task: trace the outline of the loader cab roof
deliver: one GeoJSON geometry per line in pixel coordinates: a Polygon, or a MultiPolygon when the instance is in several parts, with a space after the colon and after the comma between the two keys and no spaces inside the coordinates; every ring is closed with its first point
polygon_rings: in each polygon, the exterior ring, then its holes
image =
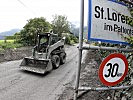
{"type": "Polygon", "coordinates": [[[57,34],[51,33],[42,33],[44,34],[40,33],[38,35],[38,45],[43,44],[41,43],[46,43],[51,45],[55,43],[60,40],[60,39],[57,34]]]}

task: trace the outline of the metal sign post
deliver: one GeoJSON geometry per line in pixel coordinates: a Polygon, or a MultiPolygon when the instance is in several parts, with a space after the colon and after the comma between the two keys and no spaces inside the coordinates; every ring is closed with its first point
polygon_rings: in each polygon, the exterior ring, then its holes
{"type": "Polygon", "coordinates": [[[79,36],[79,49],[78,47],[79,51],[78,64],[78,70],[76,74],[76,82],[75,87],[74,100],[77,100],[78,93],[79,81],[80,75],[81,65],[82,57],[82,53],[83,39],[84,25],[84,0],[81,0],[81,5],[80,18],[80,28],[79,33],[80,31],[79,36]]]}
{"type": "MultiPolygon", "coordinates": [[[[108,9],[108,4],[109,6],[111,2],[116,3],[118,1],[112,0],[101,0],[97,2],[96,2],[97,0],[88,0],[89,2],[89,25],[88,29],[90,33],[89,32],[89,36],[88,36],[90,40],[94,40],[99,41],[111,43],[122,44],[129,44],[124,41],[123,37],[120,37],[114,37],[120,35],[115,33],[117,32],[122,34],[122,35],[123,36],[123,34],[126,31],[122,31],[122,29],[125,30],[123,29],[132,30],[128,33],[129,35],[130,34],[133,29],[128,25],[127,24],[125,20],[129,20],[127,19],[132,17],[130,16],[125,16],[130,14],[126,12],[127,9],[124,9],[126,14],[127,15],[123,15],[123,12],[121,8],[117,11],[114,9],[115,8],[119,8],[121,5],[113,4],[114,7],[114,8],[109,8],[108,9]],[[114,23],[113,21],[116,21],[115,16],[112,22],[107,20],[110,20],[109,13],[109,12],[113,12],[111,14],[114,16],[118,14],[118,17],[120,18],[121,16],[121,22],[123,23],[120,23],[120,19],[118,20],[118,23],[114,23]],[[96,35],[92,35],[91,33],[96,33],[100,32],[104,33],[107,31],[108,31],[107,33],[113,33],[115,36],[111,38],[106,34],[106,35],[107,36],[99,34],[97,38],[96,35]],[[96,21],[98,21],[99,24],[100,22],[100,26],[101,28],[98,29],[98,26],[96,21]],[[116,28],[118,25],[122,27],[122,26],[125,27],[120,29],[119,27],[116,28]],[[92,1],[93,1],[95,6],[96,7],[94,7],[92,6],[92,1]],[[101,7],[96,5],[96,3],[100,3],[98,5],[101,5],[101,7]],[[100,38],[99,40],[99,36],[102,37],[102,36],[105,38],[100,38]],[[111,25],[107,25],[108,21],[110,24],[111,25]],[[105,29],[101,31],[98,30],[101,29],[105,29]],[[93,20],[90,18],[95,17],[93,20]],[[92,25],[95,25],[97,26],[93,26],[93,29],[92,28],[92,25]],[[104,28],[102,27],[101,27],[103,24],[104,28]],[[125,23],[126,23],[126,25],[122,24],[125,23]],[[102,2],[104,3],[101,4],[101,2],[102,2]],[[117,6],[115,7],[114,5],[115,5],[117,6]],[[94,12],[94,8],[95,8],[95,10],[94,12]],[[122,14],[120,13],[121,11],[122,13],[122,14]],[[106,4],[107,1],[107,6],[106,4]],[[101,13],[101,18],[100,16],[101,13]],[[103,21],[104,23],[101,22],[103,21]],[[94,31],[91,31],[93,30],[94,29],[94,31]],[[116,40],[118,39],[119,41],[116,40]],[[117,7],[118,5],[119,7],[117,7]],[[97,30],[98,32],[96,32],[97,30]],[[102,5],[103,4],[105,5],[102,5]],[[100,18],[100,21],[99,20],[100,18]],[[93,24],[92,23],[93,21],[93,24]],[[92,36],[94,37],[91,37],[92,36]]],[[[98,50],[102,51],[103,50],[109,52],[115,52],[115,53],[120,51],[122,53],[129,53],[133,52],[133,49],[125,48],[107,47],[97,46],[93,46],[89,45],[87,48],[87,46],[83,46],[83,42],[84,22],[84,0],[81,0],[81,4],[80,19],[80,25],[79,42],[79,46],[78,51],[79,49],[78,67],[76,75],[75,90],[74,96],[74,100],[77,100],[78,95],[78,91],[89,91],[87,90],[94,91],[100,91],[111,90],[115,90],[131,88],[133,87],[133,84],[126,86],[122,85],[118,87],[119,86],[113,86],[117,84],[114,83],[109,86],[106,83],[107,87],[80,87],[79,84],[80,75],[82,56],[82,51],[85,50],[98,50]],[[112,86],[114,87],[109,87],[112,86]]],[[[125,77],[125,74],[122,78],[120,77],[117,77],[113,82],[121,81],[125,77]]],[[[124,57],[124,61],[122,57],[122,60],[118,59],[117,61],[125,62],[125,58],[124,57]]],[[[103,65],[102,71],[105,70],[106,72],[106,69],[103,69],[107,66],[105,65],[103,65]]],[[[126,69],[126,71],[123,72],[126,73],[127,69],[127,65],[128,65],[126,62],[126,66],[124,66],[126,69]]],[[[131,56],[133,56],[133,55],[129,55],[130,56],[126,56],[126,60],[127,59],[131,56]]],[[[111,81],[106,78],[104,78],[105,82],[106,80],[110,82],[111,81]]],[[[111,57],[113,58],[109,58],[110,62],[111,61],[115,58],[111,57]]],[[[106,64],[108,60],[105,60],[106,64]]],[[[108,73],[104,72],[106,73],[104,74],[110,74],[108,73]]],[[[116,75],[112,74],[114,75],[112,76],[118,76],[116,75]]],[[[126,34],[124,35],[127,35],[127,32],[126,34]]],[[[111,71],[112,73],[114,72],[112,71],[111,71]]],[[[133,3],[128,3],[131,4],[133,3]]],[[[119,55],[121,55],[120,53],[119,55]]],[[[133,60],[132,58],[131,60],[133,60]]],[[[116,55],[117,57],[117,54],[116,55]]],[[[117,67],[116,68],[117,70],[117,67]]],[[[108,69],[107,70],[108,72],[108,69]]]]}

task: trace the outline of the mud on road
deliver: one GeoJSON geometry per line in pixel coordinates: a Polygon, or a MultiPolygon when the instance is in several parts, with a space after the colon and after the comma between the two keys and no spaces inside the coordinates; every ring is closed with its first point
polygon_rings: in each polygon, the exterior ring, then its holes
{"type": "Polygon", "coordinates": [[[66,49],[67,56],[67,60],[65,64],[60,66],[58,69],[52,71],[52,72],[45,75],[42,75],[29,72],[23,71],[19,69],[19,66],[22,60],[13,61],[0,63],[0,100],[57,100],[62,92],[64,91],[66,85],[73,79],[74,79],[75,70],[77,66],[78,51],[77,46],[67,46],[66,49]]]}

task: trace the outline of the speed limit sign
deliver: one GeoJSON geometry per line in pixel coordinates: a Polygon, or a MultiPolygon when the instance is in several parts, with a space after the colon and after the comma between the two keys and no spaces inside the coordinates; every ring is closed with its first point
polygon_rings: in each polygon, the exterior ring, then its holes
{"type": "Polygon", "coordinates": [[[99,71],[99,77],[102,83],[107,86],[113,86],[119,83],[123,80],[126,75],[128,71],[128,62],[126,58],[123,54],[117,53],[113,53],[115,54],[111,54],[104,59],[100,66],[99,71]]]}

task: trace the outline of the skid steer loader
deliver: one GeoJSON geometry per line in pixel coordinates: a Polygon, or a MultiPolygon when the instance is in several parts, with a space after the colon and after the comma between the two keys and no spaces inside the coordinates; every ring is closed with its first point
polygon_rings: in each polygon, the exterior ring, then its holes
{"type": "Polygon", "coordinates": [[[43,74],[47,72],[52,70],[53,68],[55,69],[59,67],[61,65],[59,64],[64,64],[66,60],[66,55],[64,47],[65,38],[60,39],[56,34],[50,33],[47,33],[43,34],[38,34],[37,38],[37,42],[36,47],[35,45],[32,51],[32,56],[30,57],[25,57],[22,61],[20,65],[20,68],[23,70],[34,72],[38,73],[43,74]]]}

